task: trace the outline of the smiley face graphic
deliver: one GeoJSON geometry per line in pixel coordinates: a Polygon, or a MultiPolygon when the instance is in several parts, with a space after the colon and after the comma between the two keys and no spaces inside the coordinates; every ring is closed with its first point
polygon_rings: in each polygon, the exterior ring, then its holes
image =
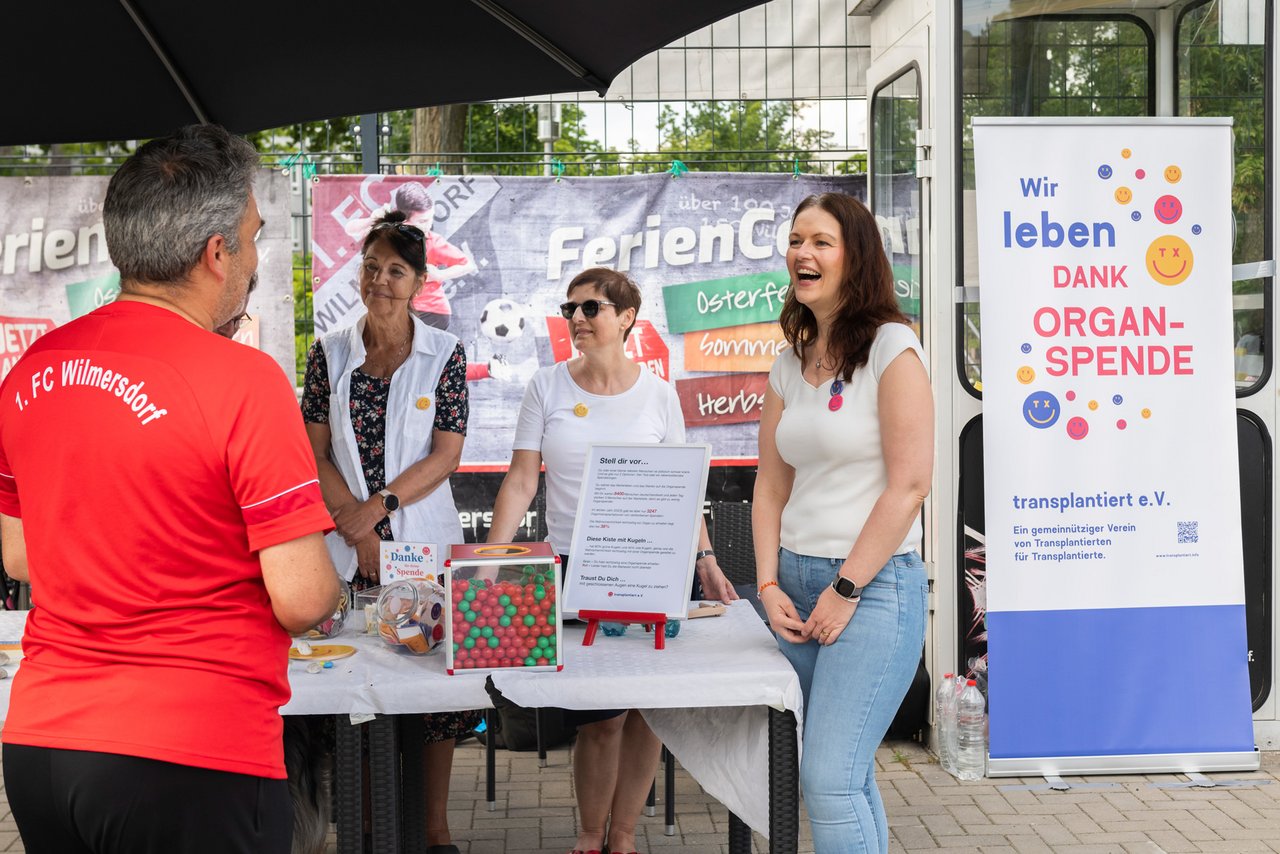
{"type": "Polygon", "coordinates": [[[1174,195],[1163,195],[1157,199],[1154,205],[1154,212],[1156,219],[1165,224],[1173,224],[1181,218],[1183,211],[1182,202],[1174,195]]]}
{"type": "Polygon", "coordinates": [[[1066,429],[1067,435],[1074,440],[1080,440],[1086,437],[1090,429],[1088,423],[1084,418],[1078,416],[1070,419],[1067,424],[1066,429]]]}
{"type": "Polygon", "coordinates": [[[1151,410],[1148,408],[1143,408],[1140,413],[1143,418],[1146,419],[1151,417],[1151,410]]]}
{"type": "Polygon", "coordinates": [[[1112,176],[1113,173],[1112,166],[1105,164],[1098,166],[1098,174],[1101,179],[1106,180],[1112,176]]]}
{"type": "Polygon", "coordinates": [[[1185,240],[1175,235],[1163,235],[1158,237],[1150,244],[1146,253],[1146,270],[1158,284],[1170,286],[1177,285],[1185,281],[1192,272],[1194,261],[1192,250],[1185,240]]]}
{"type": "Polygon", "coordinates": [[[1035,378],[1035,371],[1029,366],[1024,365],[1019,368],[1016,373],[1017,380],[1022,384],[1030,384],[1035,378]]]}
{"type": "Polygon", "coordinates": [[[1119,204],[1126,205],[1132,200],[1132,192],[1127,186],[1122,186],[1117,188],[1114,194],[1114,198],[1119,204]]]}
{"type": "Polygon", "coordinates": [[[1023,406],[1023,414],[1028,424],[1038,429],[1045,429],[1054,425],[1057,421],[1061,413],[1061,408],[1058,400],[1053,394],[1045,391],[1034,391],[1025,399],[1023,406]]]}
{"type": "Polygon", "coordinates": [[[1181,180],[1182,174],[1180,167],[1174,165],[1168,165],[1165,169],[1163,173],[1165,180],[1169,183],[1173,184],[1177,183],[1181,180]]]}

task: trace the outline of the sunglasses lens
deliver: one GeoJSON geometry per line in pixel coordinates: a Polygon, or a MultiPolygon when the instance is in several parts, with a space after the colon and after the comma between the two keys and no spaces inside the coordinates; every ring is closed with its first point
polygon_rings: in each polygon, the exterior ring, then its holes
{"type": "Polygon", "coordinates": [[[576,303],[567,302],[560,305],[560,312],[565,319],[572,319],[574,313],[577,307],[576,303]]]}
{"type": "Polygon", "coordinates": [[[582,310],[585,317],[589,319],[597,316],[600,308],[600,302],[596,300],[587,300],[582,303],[582,310]]]}

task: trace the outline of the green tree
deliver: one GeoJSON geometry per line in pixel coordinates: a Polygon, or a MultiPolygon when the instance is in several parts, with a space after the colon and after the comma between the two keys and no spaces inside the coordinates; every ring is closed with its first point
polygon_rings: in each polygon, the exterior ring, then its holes
{"type": "Polygon", "coordinates": [[[636,162],[669,162],[672,158],[686,161],[690,168],[776,172],[781,168],[798,166],[801,171],[814,171],[814,155],[828,145],[833,135],[830,131],[798,128],[799,115],[805,104],[798,102],[749,100],[691,102],[680,112],[670,105],[663,105],[658,118],[660,141],[658,154],[638,154],[638,144],[632,139],[631,146],[636,162]]]}

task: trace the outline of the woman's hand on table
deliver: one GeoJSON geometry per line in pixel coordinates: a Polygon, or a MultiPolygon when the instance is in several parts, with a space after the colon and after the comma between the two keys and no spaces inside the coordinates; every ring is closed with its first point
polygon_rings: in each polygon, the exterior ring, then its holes
{"type": "Polygon", "coordinates": [[[815,640],[821,645],[828,645],[834,643],[852,618],[857,608],[858,600],[849,601],[838,594],[829,586],[821,595],[809,618],[804,624],[801,633],[804,640],[815,640]]]}
{"type": "Polygon", "coordinates": [[[808,639],[801,633],[805,623],[799,619],[790,597],[774,583],[764,589],[760,596],[769,625],[779,637],[791,643],[802,643],[808,639]]]}
{"type": "Polygon", "coordinates": [[[381,558],[381,540],[376,533],[371,531],[353,545],[357,552],[358,570],[359,574],[364,578],[375,584],[379,582],[379,570],[381,558]]]}
{"type": "Polygon", "coordinates": [[[336,509],[331,515],[338,532],[349,546],[356,547],[362,539],[373,533],[374,528],[386,514],[379,498],[362,501],[354,500],[336,509]]]}
{"type": "Polygon", "coordinates": [[[708,555],[697,561],[696,568],[705,598],[728,603],[739,598],[738,594],[719,566],[714,555],[708,555]]]}

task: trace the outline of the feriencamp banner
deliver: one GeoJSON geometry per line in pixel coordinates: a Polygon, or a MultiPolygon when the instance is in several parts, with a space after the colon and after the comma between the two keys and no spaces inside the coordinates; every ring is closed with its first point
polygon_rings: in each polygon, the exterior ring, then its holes
{"type": "MultiPolygon", "coordinates": [[[[789,282],[784,259],[794,205],[811,194],[837,190],[863,199],[865,178],[746,174],[658,175],[588,178],[460,176],[440,177],[368,175],[322,177],[313,189],[313,270],[315,332],[318,337],[353,323],[364,311],[356,285],[360,249],[374,216],[396,207],[428,232],[430,310],[464,343],[469,365],[470,426],[462,458],[469,469],[504,468],[509,462],[517,417],[526,384],[537,368],[574,357],[566,322],[558,313],[568,282],[586,267],[605,266],[625,271],[636,280],[644,297],[638,322],[627,343],[628,355],[677,387],[691,443],[710,443],[720,461],[753,462],[768,369],[785,344],[776,322],[789,282]]],[[[887,243],[906,258],[904,223],[882,222],[887,243]]],[[[902,282],[904,305],[919,304],[918,284],[902,282]]]]}
{"type": "MultiPolygon", "coordinates": [[[[104,176],[0,178],[0,380],[36,340],[48,331],[114,300],[119,292],[120,275],[110,261],[102,224],[102,206],[109,178],[104,176]]],[[[237,340],[270,353],[292,380],[295,375],[293,304],[291,294],[291,231],[289,181],[278,170],[259,170],[253,191],[266,224],[258,240],[259,282],[247,309],[251,319],[236,335],[237,340]]]]}
{"type": "Polygon", "coordinates": [[[974,120],[983,372],[991,775],[1256,769],[1247,664],[1231,331],[1232,155],[1230,119],[974,120]]]}

